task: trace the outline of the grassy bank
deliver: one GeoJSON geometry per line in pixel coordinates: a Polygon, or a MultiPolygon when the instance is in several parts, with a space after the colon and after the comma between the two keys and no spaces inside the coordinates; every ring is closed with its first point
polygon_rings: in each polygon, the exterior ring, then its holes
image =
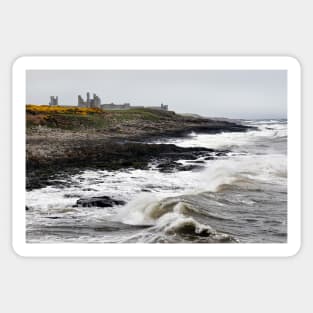
{"type": "Polygon", "coordinates": [[[76,106],[58,106],[36,105],[26,105],[26,124],[28,129],[38,126],[44,126],[50,128],[57,128],[66,130],[93,129],[108,129],[123,125],[128,126],[128,124],[136,122],[137,126],[142,122],[152,122],[157,123],[163,121],[175,120],[176,121],[184,121],[183,117],[171,112],[143,108],[138,109],[118,110],[104,110],[96,108],[80,108],[76,106]]]}

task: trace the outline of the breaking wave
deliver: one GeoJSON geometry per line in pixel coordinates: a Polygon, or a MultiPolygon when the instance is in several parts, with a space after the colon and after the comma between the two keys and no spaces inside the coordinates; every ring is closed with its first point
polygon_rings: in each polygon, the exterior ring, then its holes
{"type": "Polygon", "coordinates": [[[139,237],[145,238],[149,242],[163,242],[166,237],[166,242],[177,241],[179,236],[179,241],[183,243],[184,237],[188,237],[188,240],[194,240],[198,242],[239,242],[236,238],[230,235],[224,233],[218,232],[209,225],[198,221],[194,216],[204,214],[201,210],[192,205],[177,198],[167,198],[159,200],[154,196],[141,195],[129,203],[124,207],[120,209],[117,219],[123,223],[133,225],[147,225],[151,226],[149,229],[150,236],[147,236],[146,229],[140,234],[135,235],[136,239],[139,237]]]}

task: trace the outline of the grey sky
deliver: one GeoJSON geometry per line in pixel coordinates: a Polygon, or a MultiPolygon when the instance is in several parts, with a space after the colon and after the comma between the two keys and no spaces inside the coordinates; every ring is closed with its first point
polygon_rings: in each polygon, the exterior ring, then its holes
{"type": "Polygon", "coordinates": [[[128,102],[134,105],[154,106],[163,103],[168,105],[170,110],[182,113],[195,113],[207,116],[238,118],[287,118],[287,72],[282,70],[140,70],[27,70],[27,104],[48,104],[50,96],[59,96],[59,104],[64,105],[77,105],[77,97],[80,93],[85,99],[87,91],[99,95],[102,103],[123,103],[128,102]]]}

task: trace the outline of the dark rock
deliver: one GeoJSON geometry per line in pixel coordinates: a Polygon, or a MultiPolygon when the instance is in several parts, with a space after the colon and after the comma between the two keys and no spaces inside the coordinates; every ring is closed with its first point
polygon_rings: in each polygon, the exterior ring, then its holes
{"type": "Polygon", "coordinates": [[[191,165],[185,165],[180,167],[179,170],[182,171],[199,171],[203,169],[205,167],[198,165],[193,164],[191,165]]]}
{"type": "Polygon", "coordinates": [[[76,205],[72,206],[75,207],[79,207],[77,206],[84,207],[111,207],[115,205],[124,205],[125,203],[125,201],[113,199],[107,196],[102,196],[98,197],[84,198],[77,200],[76,205]]]}
{"type": "Polygon", "coordinates": [[[217,153],[214,155],[219,156],[225,156],[227,152],[223,151],[219,152],[215,152],[217,153]]]}
{"type": "Polygon", "coordinates": [[[64,194],[64,198],[79,198],[80,196],[81,195],[75,194],[64,194]]]}
{"type": "Polygon", "coordinates": [[[172,162],[168,161],[168,162],[161,163],[156,166],[157,169],[161,172],[165,173],[172,172],[179,167],[179,164],[176,162],[172,162]]]}
{"type": "Polygon", "coordinates": [[[157,168],[160,172],[167,173],[171,173],[177,171],[184,171],[199,170],[203,168],[204,167],[194,164],[182,165],[182,164],[175,162],[165,162],[167,163],[162,163],[157,166],[157,168]]]}

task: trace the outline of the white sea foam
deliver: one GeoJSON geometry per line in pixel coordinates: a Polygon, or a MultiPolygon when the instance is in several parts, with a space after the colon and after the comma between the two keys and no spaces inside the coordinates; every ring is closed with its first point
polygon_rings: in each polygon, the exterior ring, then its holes
{"type": "Polygon", "coordinates": [[[259,130],[255,130],[247,132],[228,132],[217,134],[203,134],[195,135],[193,132],[188,139],[181,139],[171,140],[171,143],[175,144],[182,147],[191,147],[201,146],[214,149],[227,149],[245,146],[249,146],[250,147],[254,145],[259,141],[269,138],[280,137],[287,137],[287,129],[286,124],[281,124],[279,123],[273,124],[269,122],[260,121],[260,122],[256,124],[259,130]]]}

